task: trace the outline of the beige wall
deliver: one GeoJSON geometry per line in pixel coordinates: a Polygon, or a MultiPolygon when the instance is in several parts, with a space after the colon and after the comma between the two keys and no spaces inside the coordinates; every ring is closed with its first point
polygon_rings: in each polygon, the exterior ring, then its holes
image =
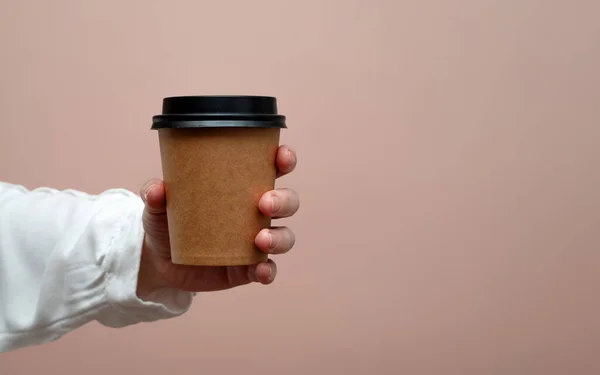
{"type": "Polygon", "coordinates": [[[51,344],[0,355],[0,373],[7,374],[321,374],[596,374],[600,372],[600,27],[598,1],[474,0],[450,1],[316,0],[294,1],[129,1],[1,0],[0,5],[0,179],[33,187],[41,185],[98,192],[111,186],[136,190],[145,179],[161,174],[156,134],[149,130],[151,116],[160,111],[162,96],[186,94],[275,94],[290,124],[282,140],[297,147],[301,163],[297,172],[279,183],[297,188],[304,204],[297,217],[286,222],[297,230],[297,248],[287,256],[279,256],[279,279],[270,287],[253,286],[229,292],[200,295],[190,313],[179,319],[113,331],[93,323],[51,344]]]}

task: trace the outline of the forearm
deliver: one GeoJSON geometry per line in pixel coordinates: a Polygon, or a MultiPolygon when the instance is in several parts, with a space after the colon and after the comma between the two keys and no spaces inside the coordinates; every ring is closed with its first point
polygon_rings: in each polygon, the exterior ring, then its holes
{"type": "Polygon", "coordinates": [[[105,325],[115,327],[176,316],[187,310],[191,301],[191,294],[172,290],[162,291],[161,295],[145,295],[146,299],[158,302],[143,301],[137,296],[138,277],[145,277],[145,267],[139,272],[144,233],[141,223],[143,205],[140,198],[124,190],[111,190],[95,196],[73,191],[59,191],[51,189],[29,190],[0,182],[0,352],[54,340],[93,319],[105,325]]]}

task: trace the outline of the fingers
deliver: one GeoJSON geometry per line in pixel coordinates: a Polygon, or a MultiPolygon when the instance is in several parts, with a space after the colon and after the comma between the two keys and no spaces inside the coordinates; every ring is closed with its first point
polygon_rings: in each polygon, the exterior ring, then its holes
{"type": "Polygon", "coordinates": [[[165,260],[163,264],[165,268],[163,274],[169,276],[168,284],[176,287],[182,290],[198,292],[210,292],[224,290],[252,283],[260,283],[264,285],[270,284],[274,281],[277,271],[276,263],[269,259],[268,261],[251,265],[229,266],[193,266],[177,265],[165,260]]]}
{"type": "MultiPolygon", "coordinates": [[[[209,267],[207,272],[215,272],[224,271],[226,279],[227,288],[231,288],[247,284],[253,282],[257,282],[266,285],[270,284],[274,281],[277,271],[276,263],[270,259],[264,262],[248,266],[215,267],[209,267]]],[[[206,281],[202,284],[206,287],[206,281]]]]}
{"type": "Polygon", "coordinates": [[[287,252],[292,249],[295,243],[295,235],[288,227],[278,227],[276,228],[264,229],[255,237],[255,243],[258,248],[263,251],[270,254],[282,254],[287,252]]]}
{"type": "Polygon", "coordinates": [[[287,145],[282,145],[284,146],[279,147],[276,157],[277,177],[280,177],[290,173],[294,170],[297,164],[297,157],[296,152],[287,145]]]}
{"type": "Polygon", "coordinates": [[[141,189],[140,194],[145,204],[148,211],[153,214],[162,214],[166,212],[166,204],[165,189],[163,181],[158,179],[151,179],[145,183],[141,189]]]}
{"type": "Polygon", "coordinates": [[[268,217],[277,218],[282,218],[292,216],[298,211],[300,203],[299,198],[296,192],[290,189],[283,188],[274,190],[273,190],[264,194],[261,198],[258,205],[261,212],[268,217]]]}
{"type": "Polygon", "coordinates": [[[265,285],[271,284],[274,281],[277,271],[276,263],[269,259],[268,261],[257,264],[254,271],[255,273],[256,280],[262,284],[265,285]]]}

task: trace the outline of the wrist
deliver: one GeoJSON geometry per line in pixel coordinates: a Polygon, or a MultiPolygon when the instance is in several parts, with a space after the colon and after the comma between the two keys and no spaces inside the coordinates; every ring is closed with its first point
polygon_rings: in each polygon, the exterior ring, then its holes
{"type": "Polygon", "coordinates": [[[138,276],[136,293],[138,297],[143,300],[146,300],[156,291],[167,286],[157,269],[154,262],[150,245],[146,236],[145,235],[141,252],[138,276]]]}

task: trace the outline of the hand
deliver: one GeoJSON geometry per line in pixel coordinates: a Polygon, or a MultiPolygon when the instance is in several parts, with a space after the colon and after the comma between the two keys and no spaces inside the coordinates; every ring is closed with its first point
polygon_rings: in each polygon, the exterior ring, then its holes
{"type": "MultiPolygon", "coordinates": [[[[274,280],[276,273],[276,264],[271,259],[254,265],[240,266],[190,266],[173,264],[171,260],[166,208],[165,189],[162,181],[154,179],[147,182],[141,190],[141,196],[146,206],[143,215],[143,223],[145,235],[140,264],[137,293],[140,298],[144,298],[154,291],[163,287],[170,287],[188,291],[214,291],[232,288],[254,282],[269,284],[274,280]]],[[[299,197],[292,189],[276,189],[263,195],[257,205],[263,214],[276,219],[292,216],[299,208],[299,197]]],[[[270,254],[284,254],[293,247],[295,240],[294,233],[287,227],[275,227],[263,230],[255,237],[255,243],[260,250],[270,254]]],[[[294,171],[297,160],[295,152],[286,146],[281,146],[276,155],[277,178],[294,171]]]]}

